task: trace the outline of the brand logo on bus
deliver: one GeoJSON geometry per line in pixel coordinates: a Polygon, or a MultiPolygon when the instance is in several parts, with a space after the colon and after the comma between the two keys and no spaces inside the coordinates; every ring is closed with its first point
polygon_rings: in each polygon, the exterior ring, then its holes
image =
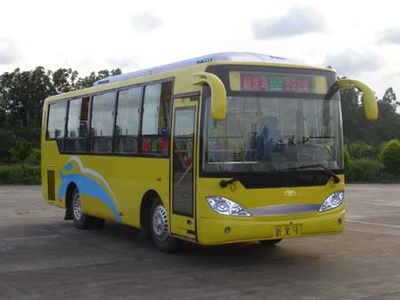
{"type": "Polygon", "coordinates": [[[293,190],[286,190],[284,193],[285,196],[288,197],[292,197],[296,196],[296,192],[293,190]]]}

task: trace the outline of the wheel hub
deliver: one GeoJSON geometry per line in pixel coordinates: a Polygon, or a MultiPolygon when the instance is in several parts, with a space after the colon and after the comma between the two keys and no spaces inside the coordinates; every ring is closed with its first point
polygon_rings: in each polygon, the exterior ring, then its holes
{"type": "Polygon", "coordinates": [[[79,194],[75,194],[73,198],[73,213],[74,217],[76,220],[80,220],[82,216],[82,209],[80,196],[79,194]]]}
{"type": "Polygon", "coordinates": [[[153,231],[155,235],[158,240],[163,241],[167,239],[168,235],[168,221],[167,214],[165,209],[162,205],[158,205],[154,210],[152,223],[153,227],[153,231]]]}

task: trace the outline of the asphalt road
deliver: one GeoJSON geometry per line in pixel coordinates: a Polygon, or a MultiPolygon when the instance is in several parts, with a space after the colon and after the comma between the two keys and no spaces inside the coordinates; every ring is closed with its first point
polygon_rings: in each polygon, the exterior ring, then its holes
{"type": "Polygon", "coordinates": [[[158,252],[149,241],[142,240],[134,229],[116,224],[107,224],[103,230],[84,231],[75,229],[71,221],[63,221],[63,210],[49,206],[42,200],[39,186],[0,186],[0,299],[214,299],[400,299],[400,185],[347,185],[346,192],[348,212],[347,231],[342,235],[285,240],[274,248],[265,248],[257,244],[251,244],[215,247],[186,247],[179,253],[171,255],[158,252]]]}

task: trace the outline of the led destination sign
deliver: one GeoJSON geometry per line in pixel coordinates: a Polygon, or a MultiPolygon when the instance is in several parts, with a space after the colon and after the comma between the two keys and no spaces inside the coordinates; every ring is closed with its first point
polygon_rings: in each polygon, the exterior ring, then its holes
{"type": "Polygon", "coordinates": [[[309,76],[294,75],[288,74],[276,74],[254,73],[240,73],[240,86],[242,91],[260,91],[279,92],[302,93],[312,93],[314,89],[314,82],[313,77],[309,76]]]}

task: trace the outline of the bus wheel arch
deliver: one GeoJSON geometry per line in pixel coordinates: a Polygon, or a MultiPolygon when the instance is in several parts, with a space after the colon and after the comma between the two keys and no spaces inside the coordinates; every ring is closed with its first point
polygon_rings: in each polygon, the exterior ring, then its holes
{"type": "Polygon", "coordinates": [[[151,237],[150,225],[151,226],[150,214],[153,203],[155,201],[159,198],[162,202],[161,198],[157,192],[153,190],[149,190],[143,195],[140,208],[140,218],[141,236],[147,239],[151,237]]]}

